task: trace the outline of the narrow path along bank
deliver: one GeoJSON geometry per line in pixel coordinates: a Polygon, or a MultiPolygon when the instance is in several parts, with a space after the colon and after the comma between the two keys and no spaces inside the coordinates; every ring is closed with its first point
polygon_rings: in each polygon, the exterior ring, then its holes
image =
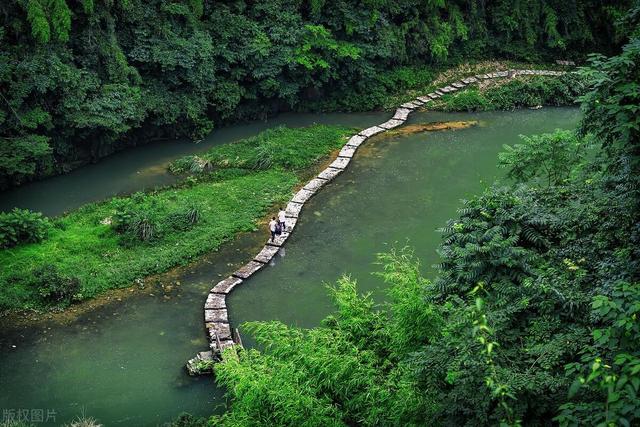
{"type": "Polygon", "coordinates": [[[383,123],[368,128],[351,137],[343,147],[334,161],[296,193],[286,207],[286,230],[272,242],[268,242],[252,260],[218,283],[213,287],[207,297],[204,308],[204,317],[209,343],[210,350],[201,352],[187,363],[187,368],[190,373],[195,374],[204,372],[210,368],[206,362],[222,358],[222,351],[241,343],[239,334],[230,326],[226,303],[226,297],[233,289],[262,268],[275,256],[293,231],[305,203],[324,186],[346,169],[359,146],[371,137],[404,124],[411,113],[445,94],[454,92],[478,81],[499,78],[511,78],[519,75],[530,76],[560,76],[565,72],[541,70],[509,70],[485,74],[480,74],[457,81],[411,101],[403,104],[396,110],[392,118],[383,123]]]}

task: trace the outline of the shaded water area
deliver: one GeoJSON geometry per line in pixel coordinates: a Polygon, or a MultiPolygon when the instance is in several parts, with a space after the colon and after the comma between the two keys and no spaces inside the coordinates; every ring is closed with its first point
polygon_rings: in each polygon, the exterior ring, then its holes
{"type": "MultiPolygon", "coordinates": [[[[233,325],[252,320],[276,320],[307,327],[314,326],[331,311],[331,305],[323,283],[332,283],[345,272],[357,279],[361,291],[372,291],[378,299],[382,298],[384,285],[370,272],[375,270],[375,253],[389,250],[393,246],[411,245],[421,260],[425,274],[432,275],[431,265],[437,261],[436,249],[441,237],[435,230],[456,213],[460,199],[478,193],[501,175],[496,157],[503,144],[518,143],[518,135],[551,131],[556,128],[572,128],[580,117],[578,109],[544,109],[536,111],[525,111],[471,114],[413,113],[408,123],[444,120],[478,120],[480,125],[468,129],[378,138],[368,141],[362,146],[348,170],[307,203],[294,233],[288,241],[283,256],[276,256],[275,262],[235,289],[228,300],[233,325]]],[[[250,233],[241,236],[217,252],[172,277],[172,289],[149,285],[144,291],[132,291],[133,296],[92,311],[65,325],[54,324],[3,332],[0,338],[0,409],[49,409],[56,412],[56,424],[67,421],[83,411],[107,425],[160,425],[184,411],[204,416],[224,409],[223,391],[215,387],[212,377],[190,378],[184,372],[184,362],[206,346],[202,317],[204,296],[213,283],[253,256],[265,238],[264,233],[250,233]]],[[[377,118],[365,115],[348,124],[365,127],[377,118]]],[[[243,334],[244,344],[251,344],[250,336],[243,334]]]]}

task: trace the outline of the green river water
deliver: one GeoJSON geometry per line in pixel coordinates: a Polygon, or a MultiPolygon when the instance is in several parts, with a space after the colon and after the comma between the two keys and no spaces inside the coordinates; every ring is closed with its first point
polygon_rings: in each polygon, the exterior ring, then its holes
{"type": "MultiPolygon", "coordinates": [[[[424,274],[431,276],[440,237],[435,230],[455,214],[461,199],[477,193],[501,176],[496,157],[503,144],[518,143],[518,135],[545,132],[558,128],[572,128],[580,118],[578,109],[544,109],[540,110],[470,114],[414,113],[408,123],[450,120],[479,120],[480,124],[474,128],[373,139],[362,146],[348,170],[309,201],[284,251],[271,264],[235,290],[228,299],[233,326],[249,320],[276,320],[307,327],[314,326],[332,310],[324,285],[348,273],[358,280],[360,291],[372,291],[379,301],[384,297],[383,284],[371,274],[376,253],[409,244],[421,260],[424,274]]],[[[217,389],[211,377],[189,378],[184,371],[184,362],[206,346],[201,310],[206,293],[212,284],[252,257],[266,237],[264,232],[243,234],[219,251],[180,271],[171,290],[153,286],[84,314],[70,323],[6,329],[0,333],[0,408],[4,410],[41,410],[51,422],[38,425],[65,423],[83,411],[106,425],[139,426],[161,425],[183,411],[203,416],[224,410],[223,390],[217,389]]],[[[122,169],[130,177],[91,192],[84,184],[65,177],[34,184],[23,201],[14,194],[0,198],[0,208],[16,204],[55,214],[90,200],[169,182],[161,166],[184,151],[174,147],[156,157],[144,154],[159,148],[154,145],[135,149],[143,159],[131,160],[132,150],[120,154],[123,165],[110,158],[111,170],[101,163],[74,172],[76,179],[110,173],[118,181],[122,169]]],[[[363,127],[380,121],[387,115],[366,115],[297,116],[281,119],[293,126],[314,122],[337,123],[363,127]]],[[[211,145],[255,133],[266,124],[254,124],[252,129],[223,130],[203,143],[211,145]]],[[[242,335],[246,346],[253,343],[248,335],[242,335]]],[[[187,150],[200,150],[204,145],[187,150]]]]}

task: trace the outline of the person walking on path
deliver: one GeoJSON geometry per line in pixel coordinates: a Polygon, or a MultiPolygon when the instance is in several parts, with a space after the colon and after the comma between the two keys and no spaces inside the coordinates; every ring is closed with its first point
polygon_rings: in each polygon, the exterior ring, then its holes
{"type": "Polygon", "coordinates": [[[275,217],[272,217],[272,219],[269,223],[269,228],[271,235],[271,241],[272,243],[275,239],[276,235],[276,229],[278,224],[275,217]]]}
{"type": "Polygon", "coordinates": [[[278,221],[282,232],[285,232],[286,231],[285,222],[286,218],[286,214],[284,208],[280,208],[280,210],[278,214],[278,221]]]}

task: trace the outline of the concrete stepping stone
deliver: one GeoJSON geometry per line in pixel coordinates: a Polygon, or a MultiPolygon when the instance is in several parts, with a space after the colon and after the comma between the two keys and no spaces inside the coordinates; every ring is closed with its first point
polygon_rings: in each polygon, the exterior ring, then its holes
{"type": "MultiPolygon", "coordinates": [[[[280,248],[273,246],[265,245],[261,251],[254,257],[254,261],[260,262],[266,264],[276,255],[280,248]]],[[[286,218],[285,221],[286,224],[286,218]]]]}
{"type": "Polygon", "coordinates": [[[475,77],[469,77],[462,80],[462,81],[467,84],[471,84],[474,83],[478,81],[475,77]]]}
{"type": "Polygon", "coordinates": [[[377,126],[373,126],[373,127],[368,128],[360,132],[359,135],[367,137],[370,137],[386,130],[377,126]]]}
{"type": "Polygon", "coordinates": [[[207,368],[203,368],[202,362],[213,362],[213,351],[204,351],[198,353],[195,357],[189,360],[186,365],[187,370],[189,375],[192,376],[202,375],[203,374],[212,372],[209,364],[207,368]]]}
{"type": "Polygon", "coordinates": [[[213,337],[211,342],[210,347],[213,353],[219,355],[225,350],[228,348],[232,347],[235,345],[234,341],[230,338],[220,340],[220,344],[221,348],[218,348],[217,341],[213,337]]]}
{"type": "Polygon", "coordinates": [[[231,333],[231,329],[229,323],[219,322],[212,322],[205,325],[208,330],[209,336],[212,344],[216,344],[216,333],[219,340],[230,340],[232,336],[231,333]]]}
{"type": "Polygon", "coordinates": [[[210,293],[207,298],[205,305],[205,309],[226,309],[225,294],[220,294],[210,293]]]}
{"type": "Polygon", "coordinates": [[[299,190],[296,194],[291,200],[292,201],[298,203],[303,204],[312,197],[315,193],[316,192],[304,189],[305,188],[299,190]]]}
{"type": "Polygon", "coordinates": [[[224,322],[228,323],[228,314],[226,309],[221,309],[211,310],[205,309],[204,315],[205,319],[205,323],[214,322],[224,322]]]}
{"type": "Polygon", "coordinates": [[[324,170],[318,175],[318,178],[329,180],[331,180],[341,173],[344,169],[338,169],[331,167],[329,167],[324,170]]]}
{"type": "Polygon", "coordinates": [[[438,96],[442,96],[446,93],[444,92],[440,89],[436,90],[435,92],[438,96]]]}
{"type": "Polygon", "coordinates": [[[250,261],[235,272],[234,271],[233,276],[238,277],[242,279],[246,279],[262,268],[264,264],[254,261],[250,261]]]}
{"type": "Polygon", "coordinates": [[[367,138],[364,136],[359,135],[355,135],[351,137],[347,143],[348,146],[359,147],[367,138]]]}
{"type": "Polygon", "coordinates": [[[467,85],[464,82],[460,81],[461,82],[456,82],[452,83],[452,86],[459,89],[463,88],[467,85]]]}
{"type": "Polygon", "coordinates": [[[288,238],[290,234],[289,232],[283,232],[272,241],[270,240],[266,243],[269,245],[281,247],[285,242],[288,238]]]}
{"type": "Polygon", "coordinates": [[[498,77],[507,77],[511,74],[510,71],[500,71],[496,73],[498,77]]]}
{"type": "Polygon", "coordinates": [[[434,92],[428,94],[426,95],[432,99],[436,99],[440,97],[441,96],[434,92]]]}
{"type": "Polygon", "coordinates": [[[388,121],[381,124],[379,126],[384,128],[387,129],[392,129],[401,125],[404,123],[404,120],[392,119],[388,120],[388,121]]]}
{"type": "MultiPolygon", "coordinates": [[[[348,165],[351,159],[343,157],[339,157],[335,160],[328,166],[330,167],[340,169],[345,169],[348,165]]],[[[382,128],[378,128],[383,130],[385,130],[382,128]]]]}
{"type": "Polygon", "coordinates": [[[296,224],[298,219],[294,217],[286,217],[285,220],[285,231],[289,233],[293,230],[296,224]]]}
{"type": "Polygon", "coordinates": [[[395,113],[392,119],[403,120],[403,121],[407,119],[412,110],[404,108],[398,108],[395,113]]]}
{"type": "Polygon", "coordinates": [[[328,182],[326,179],[315,178],[311,180],[303,187],[303,188],[310,191],[317,191],[328,182]]]}
{"type": "Polygon", "coordinates": [[[289,202],[286,207],[285,211],[285,215],[287,216],[294,217],[298,217],[299,214],[303,206],[303,204],[296,203],[294,202],[289,202]]]}
{"type": "Polygon", "coordinates": [[[227,294],[236,286],[242,283],[242,279],[235,277],[231,276],[217,283],[210,291],[214,293],[227,294]]]}
{"type": "Polygon", "coordinates": [[[431,98],[427,96],[422,96],[415,98],[419,100],[423,103],[423,105],[429,102],[431,102],[431,98]]]}
{"type": "Polygon", "coordinates": [[[414,101],[410,101],[412,102],[407,102],[400,105],[401,108],[411,109],[415,109],[421,106],[422,104],[415,103],[414,101]]]}
{"type": "Polygon", "coordinates": [[[344,157],[351,158],[355,154],[356,148],[352,147],[348,145],[345,145],[341,150],[338,155],[340,157],[344,157]]]}

